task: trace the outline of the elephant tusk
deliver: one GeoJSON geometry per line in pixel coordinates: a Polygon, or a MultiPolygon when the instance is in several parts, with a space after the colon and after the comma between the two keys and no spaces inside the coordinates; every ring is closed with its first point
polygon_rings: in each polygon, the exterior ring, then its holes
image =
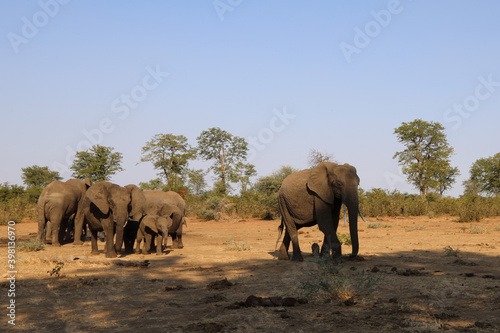
{"type": "Polygon", "coordinates": [[[128,223],[128,219],[127,219],[123,226],[124,229],[128,223]]]}
{"type": "Polygon", "coordinates": [[[360,210],[358,209],[359,214],[363,221],[366,223],[366,221],[362,214],[360,210]]]}

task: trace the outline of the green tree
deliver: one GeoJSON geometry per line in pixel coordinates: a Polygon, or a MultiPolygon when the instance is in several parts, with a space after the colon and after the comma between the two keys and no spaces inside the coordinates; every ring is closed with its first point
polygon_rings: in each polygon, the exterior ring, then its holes
{"type": "Polygon", "coordinates": [[[73,172],[73,177],[80,179],[84,179],[88,176],[93,182],[104,181],[108,181],[112,175],[124,170],[121,166],[122,158],[122,154],[117,152],[113,152],[114,148],[110,147],[106,147],[99,145],[95,145],[87,151],[81,151],[76,153],[74,161],[70,168],[73,172]]]}
{"type": "Polygon", "coordinates": [[[280,187],[284,179],[289,175],[295,172],[300,171],[290,166],[282,166],[282,167],[268,176],[259,177],[254,186],[255,190],[258,192],[268,194],[276,193],[277,194],[280,187]]]}
{"type": "Polygon", "coordinates": [[[183,135],[163,134],[156,134],[142,149],[142,153],[141,162],[151,162],[156,170],[160,171],[159,175],[165,179],[168,189],[173,190],[177,190],[181,188],[184,182],[183,175],[187,173],[187,168],[189,160],[195,158],[195,152],[187,142],[187,138],[183,135]]]}
{"type": "Polygon", "coordinates": [[[233,175],[234,177],[233,182],[239,182],[241,186],[241,192],[243,193],[247,191],[250,186],[250,178],[256,175],[257,173],[253,164],[238,162],[235,166],[235,171],[233,175]]]}
{"type": "Polygon", "coordinates": [[[470,177],[466,184],[466,190],[468,184],[471,188],[468,190],[472,190],[472,187],[476,187],[476,192],[483,193],[489,195],[500,195],[500,153],[499,153],[487,158],[482,158],[475,161],[471,167],[470,172],[470,177]]]}
{"type": "Polygon", "coordinates": [[[248,149],[248,144],[243,138],[235,136],[217,127],[215,127],[202,132],[197,139],[198,143],[198,155],[205,160],[215,160],[210,169],[215,173],[218,180],[215,186],[218,191],[225,195],[229,188],[229,182],[233,182],[238,178],[236,174],[237,170],[235,165],[246,160],[248,149]]]}
{"type": "Polygon", "coordinates": [[[455,176],[459,174],[458,169],[450,166],[450,157],[454,151],[447,141],[444,132],[444,128],[440,123],[434,122],[427,122],[420,119],[417,119],[409,123],[403,122],[401,126],[395,129],[394,134],[396,134],[399,142],[403,144],[407,149],[396,153],[393,158],[398,158],[399,164],[402,165],[402,172],[406,175],[409,182],[418,189],[422,198],[425,198],[430,189],[441,192],[449,188],[455,181],[455,176]]]}
{"type": "Polygon", "coordinates": [[[206,173],[205,172],[204,170],[200,169],[194,169],[192,170],[188,170],[188,186],[192,194],[199,195],[203,192],[207,185],[204,177],[206,173]]]}
{"type": "Polygon", "coordinates": [[[37,165],[33,165],[33,166],[22,168],[22,176],[23,182],[28,188],[35,187],[40,187],[42,188],[46,186],[50,183],[55,180],[62,180],[62,178],[57,171],[51,171],[47,166],[41,167],[37,165]]]}
{"type": "Polygon", "coordinates": [[[23,182],[26,186],[26,194],[31,202],[36,202],[38,199],[44,187],[50,183],[55,180],[61,180],[62,178],[57,171],[51,171],[47,166],[41,167],[37,165],[33,165],[33,166],[22,168],[22,176],[23,182]]]}
{"type": "Polygon", "coordinates": [[[166,186],[165,185],[160,178],[156,178],[154,179],[153,179],[148,182],[140,182],[139,184],[139,188],[142,190],[164,190],[166,186]]]}

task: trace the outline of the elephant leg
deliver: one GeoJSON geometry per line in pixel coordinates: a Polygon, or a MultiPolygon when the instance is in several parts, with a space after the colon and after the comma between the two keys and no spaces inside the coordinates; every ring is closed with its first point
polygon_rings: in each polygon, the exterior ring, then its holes
{"type": "Polygon", "coordinates": [[[44,215],[43,209],[40,211],[39,209],[38,216],[38,231],[37,238],[42,242],[44,242],[46,239],[45,234],[47,221],[44,215]]]}
{"type": "Polygon", "coordinates": [[[52,223],[49,219],[49,221],[47,221],[44,233],[44,237],[47,244],[50,243],[52,243],[52,223]]]}
{"type": "Polygon", "coordinates": [[[171,247],[178,249],[182,249],[183,247],[182,237],[183,225],[186,222],[181,222],[181,223],[175,234],[175,238],[176,239],[172,238],[173,242],[173,246],[171,247]]]}
{"type": "Polygon", "coordinates": [[[335,199],[334,203],[333,208],[328,206],[319,200],[316,201],[315,212],[317,217],[317,221],[319,229],[323,232],[324,236],[324,240],[321,249],[321,255],[322,257],[326,256],[330,257],[331,253],[334,258],[341,256],[341,249],[340,242],[336,234],[336,231],[338,227],[340,210],[341,206],[341,201],[335,199]]]}
{"type": "Polygon", "coordinates": [[[150,234],[146,234],[145,237],[144,245],[142,253],[145,254],[149,254],[149,251],[151,247],[151,240],[152,238],[150,234]]]}
{"type": "Polygon", "coordinates": [[[51,217],[51,228],[52,226],[51,235],[51,241],[53,246],[57,246],[57,247],[61,246],[59,237],[60,237],[61,224],[63,219],[62,213],[60,214],[55,214],[56,216],[55,217],[51,217]]]}
{"type": "Polygon", "coordinates": [[[284,238],[280,247],[278,258],[280,260],[289,260],[288,250],[290,242],[290,237],[288,233],[287,229],[285,229],[285,233],[284,238]]]}
{"type": "Polygon", "coordinates": [[[136,247],[135,252],[136,254],[140,254],[141,250],[141,243],[143,239],[142,231],[141,233],[140,230],[137,234],[136,243],[136,247]]]}
{"type": "Polygon", "coordinates": [[[156,253],[157,255],[161,255],[162,254],[162,250],[163,238],[161,234],[158,234],[157,238],[156,247],[156,253]]]}
{"type": "Polygon", "coordinates": [[[298,233],[296,229],[290,236],[290,239],[292,243],[293,251],[292,260],[295,261],[303,261],[303,259],[300,248],[298,238],[298,233]]]}
{"type": "Polygon", "coordinates": [[[74,240],[73,244],[76,245],[82,245],[83,243],[84,233],[82,232],[84,228],[85,221],[83,212],[83,208],[79,207],[75,216],[74,221],[74,240]],[[83,238],[82,236],[83,233],[83,238]]]}
{"type": "Polygon", "coordinates": [[[97,231],[98,230],[90,229],[91,237],[91,241],[92,249],[91,254],[93,255],[97,255],[99,254],[97,242],[97,231]]]}

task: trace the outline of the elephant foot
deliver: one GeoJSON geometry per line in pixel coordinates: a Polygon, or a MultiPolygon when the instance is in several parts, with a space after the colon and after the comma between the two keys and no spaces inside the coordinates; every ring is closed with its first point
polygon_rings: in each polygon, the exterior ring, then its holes
{"type": "Polygon", "coordinates": [[[116,252],[109,252],[111,253],[106,253],[106,258],[116,258],[117,256],[116,252]]]}
{"type": "Polygon", "coordinates": [[[143,250],[142,253],[143,255],[147,255],[150,253],[147,251],[143,250]]]}
{"type": "Polygon", "coordinates": [[[313,243],[312,246],[312,252],[314,257],[319,258],[320,256],[320,249],[318,244],[317,243],[313,243]]]}
{"type": "Polygon", "coordinates": [[[280,251],[278,256],[278,260],[288,260],[290,259],[288,253],[285,253],[280,251]]]}
{"type": "Polygon", "coordinates": [[[303,258],[301,254],[295,255],[294,253],[291,260],[294,261],[303,261],[303,258]]]}
{"type": "Polygon", "coordinates": [[[52,246],[56,247],[60,247],[62,245],[59,243],[52,243],[52,246]]]}
{"type": "Polygon", "coordinates": [[[80,240],[78,241],[75,240],[73,243],[73,245],[75,245],[80,246],[84,244],[84,242],[80,240]]]}
{"type": "Polygon", "coordinates": [[[91,255],[99,255],[99,251],[97,250],[94,251],[94,249],[91,253],[91,255]]]}

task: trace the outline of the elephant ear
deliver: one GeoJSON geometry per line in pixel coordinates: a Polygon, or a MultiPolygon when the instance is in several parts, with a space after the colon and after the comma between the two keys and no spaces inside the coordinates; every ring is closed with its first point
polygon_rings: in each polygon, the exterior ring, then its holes
{"type": "Polygon", "coordinates": [[[136,215],[142,216],[144,212],[144,210],[146,203],[146,199],[142,190],[139,189],[136,185],[130,184],[131,185],[126,185],[125,188],[129,191],[131,199],[131,201],[129,207],[129,216],[134,217],[138,216],[136,215]]]}
{"type": "Polygon", "coordinates": [[[151,215],[147,215],[142,219],[141,223],[144,223],[144,225],[152,230],[153,232],[158,233],[158,230],[156,225],[156,221],[158,217],[158,216],[151,215]]]}
{"type": "Polygon", "coordinates": [[[86,177],[88,178],[85,178],[84,183],[86,187],[86,189],[90,188],[92,186],[92,182],[90,178],[86,177]]]}
{"type": "Polygon", "coordinates": [[[103,181],[102,183],[98,183],[94,186],[90,187],[86,193],[86,195],[95,206],[105,215],[109,213],[110,206],[108,201],[109,191],[103,181]]]}
{"type": "Polygon", "coordinates": [[[312,170],[310,175],[307,181],[307,187],[324,201],[330,204],[333,204],[334,198],[334,193],[329,181],[328,176],[328,170],[335,168],[336,164],[329,162],[322,162],[312,170]]]}

